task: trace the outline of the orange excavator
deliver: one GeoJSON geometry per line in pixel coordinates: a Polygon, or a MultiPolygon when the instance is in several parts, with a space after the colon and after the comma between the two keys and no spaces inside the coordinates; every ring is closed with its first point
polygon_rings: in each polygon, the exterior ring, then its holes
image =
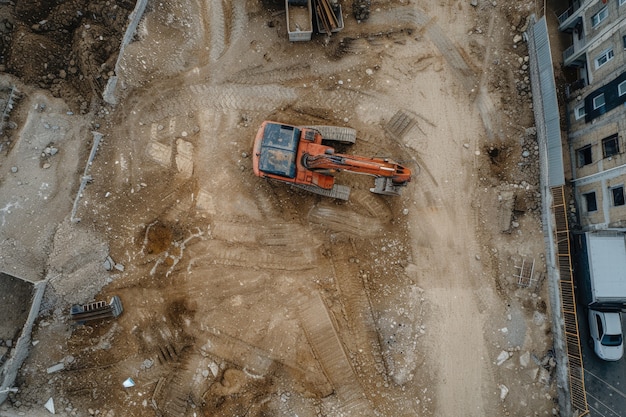
{"type": "Polygon", "coordinates": [[[345,171],[375,176],[374,187],[369,190],[374,193],[386,195],[399,195],[401,190],[411,179],[412,174],[411,170],[388,158],[371,158],[335,153],[335,148],[323,144],[322,141],[352,144],[356,139],[356,131],[350,128],[331,126],[294,126],[265,120],[259,129],[255,138],[253,153],[253,167],[255,175],[288,183],[296,187],[329,197],[348,200],[350,188],[346,186],[335,184],[334,173],[345,171]]]}

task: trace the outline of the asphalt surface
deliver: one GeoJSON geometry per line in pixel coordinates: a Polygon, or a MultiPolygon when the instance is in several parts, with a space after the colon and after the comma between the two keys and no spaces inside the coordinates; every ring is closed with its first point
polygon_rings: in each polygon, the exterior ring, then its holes
{"type": "MultiPolygon", "coordinates": [[[[610,362],[604,361],[597,357],[589,340],[589,331],[586,313],[583,308],[578,307],[579,332],[583,358],[585,386],[590,417],[626,417],[626,356],[616,362],[610,362]]],[[[622,318],[622,329],[626,328],[625,314],[622,318]]]]}

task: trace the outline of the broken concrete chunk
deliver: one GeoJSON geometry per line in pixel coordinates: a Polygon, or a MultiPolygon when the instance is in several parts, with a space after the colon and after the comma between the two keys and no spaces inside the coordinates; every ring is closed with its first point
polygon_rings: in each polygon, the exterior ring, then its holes
{"type": "Polygon", "coordinates": [[[110,256],[109,257],[108,255],[103,264],[104,268],[108,271],[110,271],[114,268],[113,267],[115,264],[110,256]]]}
{"type": "Polygon", "coordinates": [[[44,404],[44,408],[46,408],[51,414],[55,414],[55,410],[53,398],[51,396],[48,401],[44,404]]]}
{"type": "Polygon", "coordinates": [[[543,368],[539,368],[538,382],[547,385],[549,385],[550,381],[550,373],[547,369],[543,368]]]}
{"type": "Polygon", "coordinates": [[[62,370],[65,369],[65,366],[63,362],[62,362],[47,368],[47,373],[49,374],[57,372],[62,370]]]}
{"type": "Polygon", "coordinates": [[[141,367],[141,369],[148,369],[152,367],[154,363],[151,359],[145,359],[142,364],[141,367]]]}
{"type": "Polygon", "coordinates": [[[115,269],[121,272],[125,271],[124,270],[124,266],[121,264],[115,264],[115,269]]]}
{"type": "Polygon", "coordinates": [[[510,353],[506,351],[501,351],[497,358],[496,362],[497,366],[499,366],[503,364],[504,362],[510,358],[510,353]]]}
{"type": "Polygon", "coordinates": [[[525,354],[520,355],[519,359],[520,365],[521,367],[525,368],[529,365],[530,361],[530,353],[528,352],[523,353],[525,354]]]}
{"type": "Polygon", "coordinates": [[[499,385],[500,391],[500,399],[503,401],[506,397],[508,395],[509,389],[505,385],[501,384],[499,385]]]}

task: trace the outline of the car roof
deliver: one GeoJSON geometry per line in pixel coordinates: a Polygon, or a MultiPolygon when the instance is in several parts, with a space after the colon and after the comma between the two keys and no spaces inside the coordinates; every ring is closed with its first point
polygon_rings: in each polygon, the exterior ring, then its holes
{"type": "Polygon", "coordinates": [[[601,314],[604,316],[605,328],[606,326],[605,333],[608,334],[622,334],[621,314],[617,312],[606,312],[601,314]]]}

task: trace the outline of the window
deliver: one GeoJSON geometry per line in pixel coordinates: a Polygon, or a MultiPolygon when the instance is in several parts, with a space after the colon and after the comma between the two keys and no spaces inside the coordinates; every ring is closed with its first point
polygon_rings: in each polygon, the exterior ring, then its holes
{"type": "Polygon", "coordinates": [[[621,96],[625,94],[626,94],[626,80],[624,81],[623,81],[619,84],[618,85],[618,95],[621,96]]]}
{"type": "Polygon", "coordinates": [[[578,166],[580,167],[591,164],[592,162],[592,156],[591,145],[588,145],[584,147],[577,150],[578,158],[578,166]]]}
{"type": "Polygon", "coordinates": [[[624,190],[624,186],[618,186],[611,188],[611,189],[613,200],[613,205],[616,206],[621,206],[625,205],[624,190]]]}
{"type": "Polygon", "coordinates": [[[595,192],[591,192],[589,193],[583,194],[583,198],[585,199],[586,207],[586,211],[589,212],[593,212],[597,211],[597,207],[596,194],[595,192]]]}
{"type": "Polygon", "coordinates": [[[593,106],[594,110],[602,107],[606,104],[605,103],[604,93],[601,94],[593,98],[593,106]]]}
{"type": "Polygon", "coordinates": [[[592,16],[592,26],[595,27],[600,23],[605,20],[608,16],[608,8],[605,6],[604,8],[599,11],[599,12],[592,16]]]}
{"type": "Polygon", "coordinates": [[[586,114],[584,102],[576,106],[574,110],[575,114],[575,119],[578,120],[584,117],[585,117],[586,114]]]}
{"type": "Polygon", "coordinates": [[[603,154],[604,158],[606,158],[619,154],[619,146],[618,135],[616,134],[609,137],[602,139],[602,144],[603,154]]]}
{"type": "Polygon", "coordinates": [[[595,63],[596,69],[597,69],[601,67],[608,62],[613,59],[614,55],[613,49],[609,48],[603,52],[595,58],[595,63]]]}

